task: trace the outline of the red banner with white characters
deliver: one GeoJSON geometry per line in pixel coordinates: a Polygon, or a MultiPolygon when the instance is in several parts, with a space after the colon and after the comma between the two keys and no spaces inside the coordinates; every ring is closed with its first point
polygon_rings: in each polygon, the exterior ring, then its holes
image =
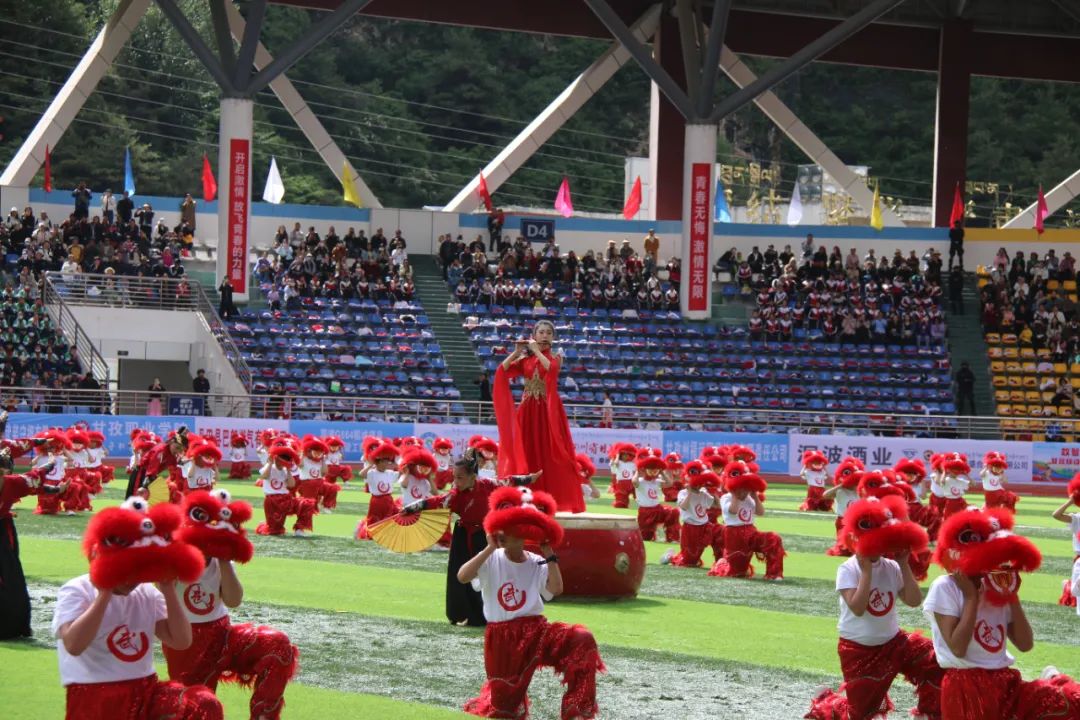
{"type": "Polygon", "coordinates": [[[689,282],[687,310],[692,311],[706,311],[709,289],[708,259],[709,243],[711,234],[710,199],[712,163],[693,163],[691,174],[690,231],[690,251],[687,268],[682,272],[689,282]]]}
{"type": "Polygon", "coordinates": [[[232,138],[230,142],[229,165],[229,191],[227,199],[222,199],[228,203],[228,216],[229,220],[227,238],[228,276],[235,293],[242,294],[247,292],[248,220],[249,212],[250,141],[245,138],[232,138]]]}

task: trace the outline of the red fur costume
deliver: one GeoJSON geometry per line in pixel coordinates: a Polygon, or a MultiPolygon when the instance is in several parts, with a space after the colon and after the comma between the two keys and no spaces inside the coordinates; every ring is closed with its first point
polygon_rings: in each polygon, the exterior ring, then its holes
{"type": "MultiPolygon", "coordinates": [[[[484,653],[486,680],[478,696],[464,703],[464,711],[474,715],[491,718],[527,718],[529,713],[528,687],[535,672],[546,665],[562,676],[565,687],[561,708],[561,719],[594,719],[598,711],[596,699],[596,674],[605,670],[594,637],[584,626],[550,622],[542,615],[516,615],[509,620],[488,623],[485,629],[484,653]]],[[[504,487],[494,490],[489,499],[490,511],[484,521],[485,532],[492,534],[503,533],[539,544],[548,543],[555,547],[562,541],[563,531],[554,518],[557,503],[547,493],[514,487],[504,487]]]]}
{"type": "Polygon", "coordinates": [[[252,464],[246,460],[246,450],[248,446],[248,439],[246,433],[233,431],[230,436],[230,471],[228,477],[230,479],[246,480],[250,478],[253,469],[252,464]]]}
{"type": "Polygon", "coordinates": [[[628,508],[630,499],[634,492],[632,479],[626,476],[630,468],[630,464],[634,463],[637,453],[637,447],[631,443],[621,442],[612,445],[609,450],[612,478],[610,489],[614,497],[612,506],[618,508],[628,508]],[[625,471],[620,474],[620,468],[625,471]]]}
{"type": "Polygon", "coordinates": [[[339,436],[327,436],[323,440],[328,449],[327,462],[327,480],[333,483],[339,482],[346,483],[353,478],[353,469],[344,463],[343,457],[345,449],[345,442],[339,436]]]}
{"type": "MultiPolygon", "coordinates": [[[[743,517],[738,518],[746,524],[740,525],[725,524],[723,528],[724,557],[715,562],[707,575],[719,577],[734,577],[749,578],[755,574],[750,560],[755,556],[766,565],[765,580],[774,580],[783,578],[783,559],[786,554],[781,537],[777,533],[760,531],[753,525],[752,516],[743,517]]],[[[745,492],[763,494],[767,488],[765,481],[750,469],[743,460],[728,462],[723,481],[731,502],[743,502],[736,493],[745,492]]]]}
{"type": "Polygon", "coordinates": [[[911,520],[924,528],[931,539],[935,539],[940,528],[941,518],[937,509],[930,505],[924,505],[920,500],[917,494],[916,489],[923,485],[926,475],[926,468],[921,458],[902,458],[893,466],[893,471],[897,474],[900,487],[904,492],[907,503],[908,516],[911,520]]]}
{"type": "MultiPolygon", "coordinates": [[[[678,542],[680,537],[679,509],[662,504],[662,497],[649,498],[657,503],[651,506],[638,504],[637,522],[644,541],[656,541],[656,530],[658,526],[664,526],[665,542],[678,542]]],[[[658,474],[667,468],[667,464],[659,451],[646,448],[644,454],[640,454],[636,462],[638,470],[638,481],[662,483],[662,477],[658,474]],[[657,475],[651,478],[648,475],[649,471],[656,471],[657,475]]],[[[663,486],[656,489],[657,494],[663,493],[663,486]]]]}
{"type": "MultiPolygon", "coordinates": [[[[283,535],[285,531],[285,523],[289,515],[296,515],[294,530],[309,532],[313,529],[313,517],[316,511],[315,501],[298,497],[289,492],[275,494],[264,494],[264,508],[265,521],[257,526],[256,533],[260,535],[283,535]]],[[[272,473],[276,470],[288,473],[290,477],[294,466],[299,462],[298,453],[286,444],[273,446],[269,454],[272,473]]]]}
{"type": "MultiPolygon", "coordinates": [[[[192,616],[192,646],[182,651],[164,647],[170,678],[189,686],[201,684],[215,691],[219,681],[234,682],[251,688],[250,717],[254,720],[263,717],[278,720],[284,707],[284,692],[298,665],[299,652],[285,633],[268,627],[248,624],[232,625],[227,614],[211,622],[199,622],[192,616]]],[[[251,506],[243,502],[230,502],[228,491],[216,490],[211,492],[199,491],[189,494],[183,503],[184,523],[177,538],[198,548],[209,561],[246,563],[253,556],[253,548],[242,526],[253,515],[251,506]]],[[[207,588],[212,594],[216,588],[207,588]]]]}
{"type": "Polygon", "coordinates": [[[681,478],[684,468],[684,464],[680,455],[676,452],[670,452],[665,458],[667,473],[672,480],[671,484],[663,488],[664,501],[673,503],[676,502],[679,491],[683,489],[684,483],[681,478]]]}
{"type": "Polygon", "coordinates": [[[453,441],[447,438],[436,438],[431,446],[439,466],[434,476],[434,483],[435,489],[441,491],[452,483],[453,479],[453,459],[451,454],[454,447],[453,441]]]}
{"type": "MultiPolygon", "coordinates": [[[[834,472],[833,485],[839,488],[838,492],[843,491],[857,494],[858,483],[865,466],[861,460],[848,456],[841,461],[834,472]]],[[[838,513],[835,520],[836,538],[834,545],[826,550],[826,555],[846,557],[851,555],[851,551],[842,540],[843,515],[838,513]]]]}
{"type": "MultiPolygon", "coordinates": [[[[1076,597],[1073,595],[1071,587],[1071,578],[1066,578],[1063,582],[1062,592],[1058,602],[1061,605],[1069,607],[1076,607],[1077,601],[1076,597]]],[[[1073,504],[1080,507],[1080,472],[1074,475],[1067,488],[1067,492],[1070,497],[1073,504]]],[[[1080,554],[1077,554],[1074,558],[1073,563],[1080,559],[1080,554]]],[[[1076,537],[1080,538],[1080,534],[1076,537]]]]}
{"type": "MultiPolygon", "coordinates": [[[[90,519],[82,545],[90,561],[90,577],[95,587],[107,589],[152,582],[192,581],[201,574],[202,562],[199,552],[188,544],[170,539],[180,523],[180,509],[170,505],[159,505],[150,509],[145,499],[128,498],[122,506],[105,509],[90,519]]],[[[162,717],[180,720],[222,720],[222,705],[208,688],[200,686],[188,688],[178,683],[160,681],[152,674],[137,680],[66,684],[67,720],[157,720],[162,717]]]]}
{"type": "MultiPolygon", "coordinates": [[[[104,453],[102,453],[102,463],[95,469],[99,474],[102,483],[107,484],[113,480],[115,476],[114,466],[104,463],[104,453]]],[[[89,447],[95,452],[99,452],[106,440],[105,436],[101,431],[87,430],[87,435],[90,443],[89,447]]]]}
{"type": "MultiPolygon", "coordinates": [[[[1041,554],[1029,540],[1013,533],[1014,522],[1012,512],[999,508],[976,509],[970,508],[946,519],[941,527],[934,559],[948,571],[962,573],[982,583],[984,602],[1000,607],[1017,602],[1021,573],[1034,572],[1041,565],[1041,554]]],[[[1063,674],[1049,679],[1023,681],[1019,671],[1009,667],[994,669],[946,669],[942,686],[942,720],[1045,720],[1080,717],[1080,684],[1063,674]]]]}
{"type": "Polygon", "coordinates": [[[986,507],[1002,507],[1014,512],[1019,496],[1005,488],[1005,472],[1008,468],[1008,462],[1005,454],[995,451],[990,451],[983,456],[983,470],[979,473],[983,483],[984,495],[984,503],[986,507]]]}
{"type": "Polygon", "coordinates": [[[337,496],[340,489],[338,485],[327,479],[325,460],[329,450],[326,444],[320,438],[309,436],[301,440],[301,453],[308,462],[301,465],[302,470],[300,481],[297,487],[297,492],[300,497],[309,499],[314,501],[317,509],[334,510],[337,505],[337,496]],[[317,467],[320,463],[323,471],[313,476],[305,476],[304,467],[317,467]]]}
{"type": "MultiPolygon", "coordinates": [[[[35,450],[40,455],[47,455],[61,466],[43,476],[43,485],[51,487],[67,486],[59,493],[39,493],[34,514],[52,515],[60,512],[62,506],[66,513],[75,513],[90,503],[86,487],[67,472],[67,466],[71,461],[62,454],[72,448],[68,435],[62,431],[53,429],[38,433],[35,438],[46,441],[35,450]]],[[[35,460],[35,466],[41,466],[42,460],[35,460]]]]}
{"type": "MultiPolygon", "coordinates": [[[[705,510],[706,522],[700,524],[684,521],[680,531],[680,548],[678,553],[673,555],[670,561],[672,565],[683,567],[703,567],[702,556],[705,550],[711,547],[714,555],[714,561],[722,559],[724,551],[724,541],[723,528],[708,518],[708,514],[705,510]]],[[[713,498],[713,494],[720,485],[720,477],[705,470],[705,466],[700,460],[686,462],[684,479],[686,484],[684,491],[695,491],[713,498]]],[[[697,508],[696,503],[691,506],[697,508]]]]}
{"type": "Polygon", "coordinates": [[[799,509],[803,511],[815,511],[828,512],[832,510],[833,499],[824,497],[825,486],[816,484],[819,475],[824,480],[827,476],[827,458],[821,451],[814,449],[808,449],[802,455],[802,469],[800,475],[807,483],[807,495],[799,509]]]}
{"type": "MultiPolygon", "coordinates": [[[[396,514],[400,509],[400,503],[394,497],[392,491],[392,482],[385,488],[377,488],[380,492],[371,494],[366,517],[358,524],[355,534],[356,540],[370,540],[369,527],[396,514]]],[[[373,465],[380,460],[395,461],[400,452],[392,443],[379,441],[373,445],[365,441],[365,458],[373,465]]],[[[367,483],[369,493],[371,490],[371,480],[368,476],[367,483]]]]}

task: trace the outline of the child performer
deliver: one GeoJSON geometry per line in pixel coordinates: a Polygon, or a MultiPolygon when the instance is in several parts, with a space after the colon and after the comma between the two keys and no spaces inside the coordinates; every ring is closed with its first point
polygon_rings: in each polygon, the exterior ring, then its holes
{"type": "Polygon", "coordinates": [[[434,457],[437,463],[437,467],[434,479],[435,489],[441,491],[453,482],[453,466],[454,460],[452,454],[454,446],[453,441],[447,438],[436,438],[432,445],[434,457]]]}
{"type": "Polygon", "coordinates": [[[42,492],[38,492],[37,505],[33,514],[56,515],[63,505],[66,515],[75,515],[79,502],[78,491],[71,492],[70,487],[71,480],[66,476],[65,468],[69,460],[65,450],[70,445],[65,433],[55,430],[48,430],[36,435],[35,457],[32,464],[34,471],[41,470],[42,492]]]}
{"type": "Polygon", "coordinates": [[[315,501],[307,498],[296,497],[292,493],[298,482],[293,472],[299,461],[298,453],[283,443],[269,450],[269,462],[260,470],[260,478],[263,482],[265,522],[260,524],[256,530],[257,534],[278,536],[285,534],[285,520],[290,515],[295,515],[294,534],[300,537],[311,536],[313,529],[313,516],[316,511],[315,501]]]}
{"type": "Polygon", "coordinates": [[[325,443],[317,437],[307,436],[301,442],[300,482],[297,493],[302,497],[310,499],[316,504],[316,512],[324,512],[329,515],[336,506],[339,486],[327,479],[327,464],[326,457],[329,450],[325,443]]]}
{"type": "Polygon", "coordinates": [[[390,442],[382,442],[377,445],[367,444],[366,463],[357,476],[364,481],[371,496],[366,517],[358,524],[354,537],[358,540],[371,540],[367,528],[395,514],[399,509],[393,497],[393,488],[399,477],[395,464],[400,451],[390,442]]]}
{"type": "Polygon", "coordinates": [[[184,650],[192,643],[192,630],[173,584],[175,580],[192,581],[199,576],[203,564],[198,550],[170,537],[180,524],[180,510],[168,503],[149,508],[146,499],[129,498],[121,507],[104,509],[91,519],[84,538],[84,549],[90,561],[90,572],[67,582],[59,591],[51,627],[58,641],[60,679],[66,690],[68,720],[154,720],[164,717],[179,720],[219,720],[224,717],[221,704],[206,687],[159,681],[154,670],[153,636],[167,646],[184,650]]]}
{"type": "Polygon", "coordinates": [[[246,433],[235,431],[230,434],[230,449],[229,454],[230,466],[229,479],[245,480],[250,478],[252,471],[252,464],[247,461],[247,455],[248,439],[246,433]]]}
{"type": "Polygon", "coordinates": [[[668,454],[665,459],[666,463],[666,469],[665,473],[671,483],[664,486],[663,491],[664,501],[673,503],[677,502],[678,492],[683,489],[684,484],[681,478],[684,468],[684,464],[679,453],[673,451],[668,454]]]}
{"type": "Polygon", "coordinates": [[[806,498],[800,506],[800,511],[818,511],[827,512],[832,509],[832,500],[824,498],[826,481],[828,477],[826,456],[820,450],[810,449],[803,453],[800,476],[807,484],[807,493],[806,498]]]}
{"type": "Polygon", "coordinates": [[[164,443],[157,444],[142,454],[135,472],[129,480],[126,497],[130,497],[137,492],[149,498],[152,504],[168,501],[170,495],[166,479],[157,477],[162,473],[178,467],[181,460],[185,454],[189,443],[187,428],[182,426],[172,433],[164,443]]]}
{"type": "MultiPolygon", "coordinates": [[[[1077,473],[1070,482],[1067,489],[1070,498],[1052,514],[1053,518],[1070,526],[1070,533],[1074,554],[1074,567],[1073,576],[1075,580],[1077,563],[1080,562],[1080,513],[1067,513],[1068,508],[1072,505],[1080,506],[1080,473],[1077,473]]],[[[1073,607],[1077,606],[1076,594],[1072,587],[1074,583],[1067,579],[1063,583],[1063,590],[1058,604],[1073,607]]]]}
{"type": "Polygon", "coordinates": [[[484,643],[486,680],[479,696],[466,702],[463,710],[476,716],[494,718],[525,718],[529,710],[528,688],[535,670],[550,665],[566,685],[561,708],[562,720],[588,720],[597,716],[595,673],[605,670],[593,635],[583,626],[549,622],[543,615],[544,602],[562,593],[563,581],[553,547],[560,543],[564,532],[554,518],[557,502],[546,493],[513,487],[494,489],[489,498],[489,511],[483,523],[488,545],[458,570],[456,579],[462,583],[479,582],[487,624],[484,643]],[[543,557],[524,550],[526,540],[538,544],[543,557]]]}
{"type": "Polygon", "coordinates": [[[908,515],[911,520],[926,529],[928,534],[932,541],[936,538],[941,522],[941,518],[936,508],[929,505],[924,505],[921,500],[926,488],[926,472],[924,463],[921,459],[902,458],[892,467],[899,479],[908,486],[904,491],[907,502],[908,515]]]}
{"type": "Polygon", "coordinates": [[[931,626],[937,663],[945,670],[941,695],[941,720],[1042,720],[1077,717],[1080,706],[1080,684],[1048,667],[1040,680],[1024,681],[1018,671],[1010,667],[1015,661],[1006,646],[1009,639],[1017,650],[1028,653],[1034,646],[1033,633],[1017,593],[1022,572],[1034,572],[1041,563],[1040,551],[1029,541],[1013,533],[1013,515],[1004,509],[966,509],[955,513],[943,522],[934,559],[949,572],[933,581],[922,609],[931,626]]]}
{"type": "Polygon", "coordinates": [[[183,493],[186,494],[198,490],[210,491],[216,483],[218,475],[218,464],[222,457],[221,450],[215,445],[206,441],[191,445],[187,453],[188,460],[181,467],[181,472],[184,480],[183,493]]]}
{"type": "Polygon", "coordinates": [[[192,644],[185,650],[163,646],[170,678],[187,686],[205,686],[214,692],[219,681],[231,681],[252,687],[249,716],[253,720],[279,720],[284,706],[284,690],[297,669],[299,652],[285,633],[268,627],[248,624],[231,624],[228,610],[239,606],[243,598],[243,588],[232,562],[247,563],[253,555],[253,547],[242,526],[252,515],[252,506],[243,502],[232,502],[227,490],[216,490],[211,492],[197,491],[186,496],[183,503],[184,524],[177,534],[178,539],[199,549],[205,559],[202,574],[195,582],[175,584],[192,629],[192,644]]]}
{"type": "Polygon", "coordinates": [[[679,509],[662,504],[662,491],[672,482],[665,472],[667,465],[659,450],[645,448],[636,461],[637,473],[632,480],[638,509],[637,520],[644,541],[656,541],[656,528],[661,524],[664,528],[665,542],[678,542],[680,537],[679,509]]]}
{"type": "Polygon", "coordinates": [[[751,561],[755,554],[766,563],[765,580],[781,581],[783,577],[783,559],[785,555],[782,540],[777,533],[758,531],[754,525],[754,517],[764,515],[765,509],[759,495],[766,491],[766,483],[759,475],[750,472],[744,461],[732,461],[727,466],[723,480],[726,492],[719,501],[724,519],[724,555],[708,572],[709,576],[730,577],[752,577],[754,573],[751,561]]]}
{"type": "Polygon", "coordinates": [[[101,492],[100,476],[88,472],[87,467],[90,461],[90,454],[88,449],[89,439],[84,431],[78,427],[67,430],[67,435],[70,446],[68,450],[68,461],[65,467],[65,476],[70,482],[68,494],[72,496],[75,504],[74,510],[92,512],[91,497],[101,492]]]}
{"type": "Polygon", "coordinates": [[[944,471],[942,465],[946,457],[946,453],[936,453],[931,455],[930,462],[931,469],[928,478],[928,485],[930,493],[929,504],[942,518],[944,516],[946,500],[945,490],[942,481],[943,481],[944,471]]]}
{"type": "MultiPolygon", "coordinates": [[[[52,467],[46,466],[25,474],[8,474],[9,466],[0,470],[0,641],[31,636],[31,610],[30,599],[19,555],[18,537],[11,508],[13,504],[23,497],[44,492],[58,492],[58,488],[42,485],[42,479],[52,467]]],[[[4,441],[0,450],[0,465],[10,466],[12,452],[19,452],[20,445],[28,450],[31,446],[29,440],[4,441]]],[[[3,420],[0,420],[0,435],[2,431],[3,420]]]]}
{"type": "Polygon", "coordinates": [[[592,477],[596,474],[596,469],[595,465],[589,456],[583,453],[577,453],[575,457],[575,461],[578,473],[581,478],[581,485],[583,496],[586,500],[591,499],[598,499],[600,496],[600,491],[592,484],[592,477]]]}
{"type": "Polygon", "coordinates": [[[987,452],[983,459],[983,468],[980,472],[984,493],[985,507],[1003,507],[1014,512],[1019,498],[1016,494],[1006,489],[1006,478],[1005,474],[1008,467],[1007,459],[1004,454],[996,451],[987,452]]]}
{"type": "Polygon", "coordinates": [[[329,483],[336,485],[338,480],[345,484],[353,478],[353,469],[344,463],[344,457],[345,443],[339,436],[328,436],[323,440],[329,450],[326,457],[327,467],[327,474],[326,478],[329,483]]]}
{"type": "Polygon", "coordinates": [[[855,554],[838,567],[836,582],[840,611],[838,653],[843,676],[842,695],[827,688],[813,699],[810,710],[804,717],[812,720],[855,719],[881,717],[894,709],[887,692],[899,673],[915,686],[917,705],[911,715],[926,718],[940,718],[940,689],[943,672],[936,662],[931,641],[917,633],[907,633],[899,628],[896,600],[910,607],[918,607],[922,600],[921,590],[907,562],[910,552],[925,550],[929,541],[925,530],[907,519],[904,500],[896,497],[862,499],[852,503],[846,512],[843,533],[846,541],[855,554]],[[898,560],[887,559],[884,554],[895,554],[898,560]]]}
{"type": "Polygon", "coordinates": [[[968,477],[970,473],[970,466],[963,454],[955,453],[945,457],[941,463],[942,472],[940,483],[945,499],[945,503],[942,516],[945,520],[953,514],[967,508],[968,504],[963,496],[971,484],[968,477]]]}
{"type": "Polygon", "coordinates": [[[87,467],[90,472],[97,472],[100,484],[106,484],[114,480],[114,468],[110,465],[103,463],[108,451],[104,446],[106,438],[101,431],[87,430],[86,434],[89,441],[88,451],[89,459],[87,467]]]}
{"type": "Polygon", "coordinates": [[[844,514],[848,506],[858,498],[857,489],[860,475],[865,469],[864,463],[856,458],[849,456],[843,459],[834,472],[834,485],[823,493],[823,499],[835,499],[835,507],[836,516],[835,524],[837,539],[833,546],[826,550],[826,555],[833,556],[851,556],[851,551],[842,540],[841,536],[844,514]]]}
{"type": "Polygon", "coordinates": [[[469,441],[469,446],[474,448],[480,453],[480,464],[478,472],[478,478],[497,481],[497,472],[499,453],[499,444],[493,439],[481,436],[473,436],[469,441]]]}
{"type": "Polygon", "coordinates": [[[432,480],[437,468],[437,462],[432,454],[421,447],[411,447],[404,450],[400,461],[401,473],[398,479],[398,484],[402,491],[401,502],[402,506],[409,505],[432,496],[434,489],[432,480]]]}
{"type": "Polygon", "coordinates": [[[723,555],[722,528],[709,520],[708,511],[717,501],[712,492],[720,486],[720,478],[713,473],[706,471],[703,463],[696,460],[686,463],[684,480],[687,486],[679,493],[677,503],[682,524],[680,535],[680,551],[675,555],[669,550],[660,561],[664,563],[669,562],[673,565],[683,567],[702,567],[702,553],[711,545],[717,560],[723,555]]]}
{"type": "Polygon", "coordinates": [[[611,490],[614,496],[612,506],[618,508],[628,508],[630,495],[634,493],[633,479],[637,471],[635,460],[637,449],[632,443],[621,442],[613,444],[609,451],[609,457],[611,461],[609,466],[612,478],[611,490]]]}

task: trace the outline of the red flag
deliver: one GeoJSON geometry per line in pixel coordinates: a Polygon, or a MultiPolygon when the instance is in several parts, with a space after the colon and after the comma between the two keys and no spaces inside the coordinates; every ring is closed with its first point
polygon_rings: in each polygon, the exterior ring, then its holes
{"type": "Polygon", "coordinates": [[[962,225],[964,218],[964,205],[959,182],[957,182],[955,187],[953,203],[949,223],[950,228],[954,227],[958,220],[962,225]]]}
{"type": "Polygon", "coordinates": [[[202,175],[203,194],[204,200],[208,202],[215,199],[217,191],[217,185],[207,156],[204,152],[203,160],[202,175]]]}
{"type": "Polygon", "coordinates": [[[631,220],[638,212],[640,208],[642,200],[642,192],[640,175],[635,180],[630,193],[624,205],[622,213],[626,220],[631,220]]]}
{"type": "Polygon", "coordinates": [[[47,145],[45,150],[44,167],[44,180],[43,187],[46,192],[52,192],[51,161],[51,154],[49,146],[47,145]]]}
{"type": "Polygon", "coordinates": [[[1044,220],[1049,214],[1048,206],[1045,198],[1041,184],[1038,191],[1038,198],[1035,213],[1034,227],[1039,235],[1044,232],[1044,220]]]}
{"type": "Polygon", "coordinates": [[[486,210],[490,213],[493,209],[493,203],[483,174],[480,171],[477,192],[484,205],[486,210]]]}

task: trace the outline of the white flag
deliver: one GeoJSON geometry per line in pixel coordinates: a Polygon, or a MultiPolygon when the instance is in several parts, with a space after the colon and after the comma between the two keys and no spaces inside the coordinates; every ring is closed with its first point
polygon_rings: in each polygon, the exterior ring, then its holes
{"type": "Polygon", "coordinates": [[[273,204],[281,204],[285,191],[276,163],[276,158],[272,157],[263,195],[263,201],[273,204]]]}
{"type": "Polygon", "coordinates": [[[787,218],[787,224],[790,226],[795,226],[800,224],[803,216],[803,211],[799,186],[798,181],[796,180],[792,196],[790,201],[787,218]]]}

